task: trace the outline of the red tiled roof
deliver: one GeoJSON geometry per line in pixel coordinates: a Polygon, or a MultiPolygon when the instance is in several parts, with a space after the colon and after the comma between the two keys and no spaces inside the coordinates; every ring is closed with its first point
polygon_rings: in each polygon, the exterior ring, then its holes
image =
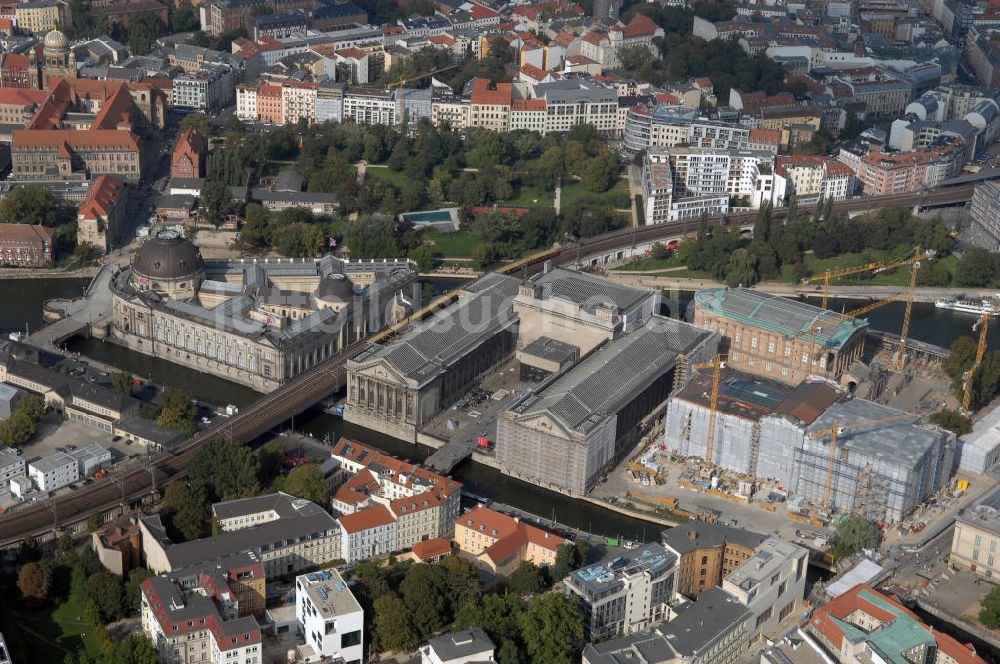
{"type": "Polygon", "coordinates": [[[443,34],[428,36],[428,41],[433,44],[439,44],[448,46],[452,46],[458,41],[449,35],[443,34]]]}
{"type": "Polygon", "coordinates": [[[15,104],[31,105],[32,104],[40,104],[44,102],[48,95],[44,90],[39,90],[27,88],[0,88],[0,104],[10,105],[15,104]]]}
{"type": "Polygon", "coordinates": [[[600,45],[604,41],[608,41],[609,39],[606,33],[600,32],[591,31],[583,36],[583,40],[595,45],[600,45]]]}
{"type": "MultiPolygon", "coordinates": [[[[515,99],[512,103],[512,109],[522,111],[545,111],[547,108],[547,103],[545,99],[541,98],[535,99],[515,99]]],[[[504,210],[530,210],[530,208],[498,208],[504,210]]],[[[473,212],[480,208],[474,208],[473,212]]]]}
{"type": "Polygon", "coordinates": [[[587,65],[596,64],[594,60],[582,55],[574,55],[566,58],[567,62],[572,65],[587,65]]]}
{"type": "Polygon", "coordinates": [[[101,175],[92,183],[84,200],[79,209],[79,214],[85,218],[92,218],[107,217],[116,205],[123,187],[123,182],[117,177],[110,175],[101,175]]]}
{"type": "Polygon", "coordinates": [[[530,542],[554,551],[567,540],[541,529],[486,507],[478,507],[455,521],[462,526],[481,533],[496,540],[493,544],[485,549],[483,553],[499,566],[530,542]]]}
{"type": "Polygon", "coordinates": [[[359,60],[365,57],[367,53],[359,48],[355,47],[349,47],[336,51],[336,54],[345,58],[357,59],[359,60]]]}
{"type": "Polygon", "coordinates": [[[55,229],[36,225],[9,223],[4,223],[0,225],[0,243],[15,242],[44,242],[52,245],[55,241],[55,229]]]}
{"type": "Polygon", "coordinates": [[[374,505],[374,506],[361,510],[352,514],[343,515],[337,519],[340,524],[342,529],[349,534],[352,534],[393,523],[395,520],[389,509],[382,505],[374,505]]]}
{"type": "Polygon", "coordinates": [[[557,36],[553,42],[563,47],[567,47],[571,45],[576,38],[576,36],[568,32],[562,31],[557,36]]]}
{"type": "Polygon", "coordinates": [[[537,81],[543,80],[548,74],[547,72],[536,66],[529,63],[521,65],[520,70],[521,73],[537,81]]]}
{"type": "Polygon", "coordinates": [[[139,147],[135,137],[131,132],[100,129],[102,130],[16,130],[13,134],[12,149],[47,148],[57,148],[63,151],[67,146],[75,149],[88,148],[108,148],[113,147],[138,152],[139,147]]]}
{"type": "Polygon", "coordinates": [[[765,142],[776,144],[779,144],[781,139],[781,133],[779,130],[757,129],[751,129],[749,133],[749,141],[758,143],[765,142]]]}
{"type": "Polygon", "coordinates": [[[451,554],[451,544],[448,540],[441,538],[435,538],[429,540],[421,541],[414,544],[411,550],[421,561],[451,554]]]}
{"type": "Polygon", "coordinates": [[[625,38],[653,35],[660,27],[649,17],[641,13],[637,13],[628,24],[622,28],[622,33],[625,38]]]}
{"type": "Polygon", "coordinates": [[[496,89],[490,89],[490,80],[483,78],[476,78],[473,87],[471,95],[471,103],[477,105],[503,105],[510,106],[512,102],[512,83],[496,83],[496,89]]]}
{"type": "Polygon", "coordinates": [[[475,20],[484,20],[493,18],[500,15],[498,12],[488,7],[475,3],[473,3],[470,12],[472,16],[475,20]]]}

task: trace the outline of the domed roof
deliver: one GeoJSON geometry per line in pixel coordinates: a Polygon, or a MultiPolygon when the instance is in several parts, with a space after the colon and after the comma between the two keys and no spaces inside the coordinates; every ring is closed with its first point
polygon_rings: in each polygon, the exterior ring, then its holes
{"type": "Polygon", "coordinates": [[[316,298],[324,300],[338,300],[344,302],[349,302],[353,297],[354,293],[353,284],[342,274],[331,274],[321,280],[314,294],[316,298]]]}
{"type": "Polygon", "coordinates": [[[69,41],[63,32],[56,29],[54,29],[45,35],[43,49],[62,49],[64,50],[69,48],[69,41]]]}
{"type": "Polygon", "coordinates": [[[204,269],[204,263],[198,247],[175,231],[162,231],[149,239],[139,248],[133,263],[133,269],[139,275],[151,278],[166,279],[177,279],[193,275],[204,269]]]}

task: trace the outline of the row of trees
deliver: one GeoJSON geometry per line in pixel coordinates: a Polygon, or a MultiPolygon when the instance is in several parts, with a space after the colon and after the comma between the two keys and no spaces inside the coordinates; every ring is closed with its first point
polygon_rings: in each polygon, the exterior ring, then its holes
{"type": "MultiPolygon", "coordinates": [[[[372,637],[371,652],[407,651],[451,624],[456,631],[477,627],[484,630],[497,646],[497,661],[503,664],[515,664],[525,661],[542,661],[557,664],[574,661],[582,641],[582,621],[577,604],[561,593],[543,593],[551,585],[546,572],[524,562],[505,584],[486,595],[474,565],[458,557],[448,556],[435,565],[372,561],[363,562],[353,570],[354,590],[365,611],[366,631],[372,637]]],[[[575,559],[574,545],[565,545],[564,559],[575,559]]]]}
{"type": "MultiPolygon", "coordinates": [[[[988,351],[979,367],[971,377],[971,408],[976,409],[990,403],[1000,392],[1000,351],[988,351]]],[[[965,376],[974,363],[978,345],[977,340],[966,335],[954,340],[950,346],[951,354],[943,361],[943,368],[950,378],[953,392],[960,402],[964,396],[965,376]]],[[[964,427],[961,421],[942,414],[942,425],[951,429],[964,427]]]]}

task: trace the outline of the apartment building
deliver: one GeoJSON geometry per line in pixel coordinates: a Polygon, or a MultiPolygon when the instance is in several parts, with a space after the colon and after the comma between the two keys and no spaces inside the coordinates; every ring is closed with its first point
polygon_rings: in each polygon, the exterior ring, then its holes
{"type": "Polygon", "coordinates": [[[545,133],[547,120],[547,104],[545,99],[513,99],[510,117],[511,131],[523,129],[540,133],[545,133]]]}
{"type": "Polygon", "coordinates": [[[424,468],[407,463],[347,438],[341,438],[331,453],[331,457],[340,467],[334,483],[339,485],[332,498],[332,507],[342,515],[337,519],[343,531],[342,547],[346,559],[351,560],[409,548],[422,541],[451,536],[460,508],[461,484],[424,468]]]}
{"type": "Polygon", "coordinates": [[[610,136],[616,132],[618,111],[618,96],[616,90],[592,79],[568,79],[533,85],[531,94],[536,98],[545,100],[547,113],[545,133],[563,133],[580,124],[590,124],[602,135],[610,136]]]}
{"type": "Polygon", "coordinates": [[[523,522],[517,517],[512,517],[486,507],[480,506],[461,516],[455,523],[454,541],[460,551],[476,558],[481,568],[499,576],[509,576],[524,561],[540,567],[554,565],[559,547],[569,542],[565,539],[535,526],[523,522]]]}
{"type": "Polygon", "coordinates": [[[432,103],[432,123],[438,127],[448,127],[459,132],[470,126],[470,116],[471,104],[456,97],[450,97],[434,96],[432,103]]]}
{"type": "Polygon", "coordinates": [[[993,181],[984,181],[976,185],[969,207],[969,214],[971,221],[971,229],[975,243],[979,246],[994,252],[1000,250],[1000,183],[993,181]]]}
{"type": "Polygon", "coordinates": [[[644,198],[644,221],[647,225],[667,222],[672,220],[674,181],[669,161],[657,162],[653,161],[647,157],[644,161],[642,175],[644,198]]]}
{"type": "Polygon", "coordinates": [[[620,664],[624,662],[647,662],[659,664],[734,664],[745,656],[750,645],[749,626],[752,617],[748,609],[722,589],[712,588],[698,596],[697,601],[676,607],[677,616],[669,621],[627,636],[587,645],[582,654],[582,664],[620,664]]]}
{"type": "Polygon", "coordinates": [[[40,492],[51,492],[75,482],[80,478],[77,460],[65,453],[58,452],[27,464],[27,474],[40,492]]]}
{"type": "Polygon", "coordinates": [[[37,34],[46,33],[61,25],[69,24],[70,14],[68,3],[60,0],[29,0],[31,1],[18,3],[13,6],[14,20],[18,28],[24,33],[37,34]]]}
{"type": "Polygon", "coordinates": [[[751,616],[749,632],[751,641],[765,634],[795,611],[800,611],[805,593],[805,584],[808,561],[808,550],[790,542],[775,538],[769,538],[757,546],[753,555],[722,580],[722,588],[749,609],[751,616]]]}
{"type": "Polygon", "coordinates": [[[91,183],[86,197],[78,210],[77,243],[86,245],[102,253],[106,252],[119,242],[122,229],[121,224],[125,214],[127,198],[124,184],[119,178],[109,175],[101,175],[91,183]]]}
{"type": "Polygon", "coordinates": [[[343,119],[348,118],[360,124],[372,124],[395,125],[402,119],[398,117],[397,103],[391,91],[370,88],[348,87],[344,93],[343,102],[343,119]]]}
{"type": "Polygon", "coordinates": [[[173,78],[173,107],[201,111],[214,111],[235,102],[235,87],[241,73],[227,64],[205,63],[198,71],[179,74],[173,78]]]}
{"type": "Polygon", "coordinates": [[[219,523],[226,523],[229,528],[212,537],[175,544],[169,539],[158,514],[140,519],[144,557],[149,568],[158,573],[187,568],[206,559],[224,557],[248,550],[258,558],[268,577],[284,577],[308,569],[319,567],[341,558],[341,532],[333,516],[314,503],[282,493],[277,493],[213,504],[213,518],[219,523]]]}
{"type": "Polygon", "coordinates": [[[469,115],[469,127],[486,129],[502,133],[510,130],[510,119],[512,103],[512,83],[491,83],[488,79],[476,78],[473,83],[469,115]]]}
{"type": "Polygon", "coordinates": [[[318,84],[301,82],[285,82],[281,85],[283,122],[290,124],[297,124],[301,119],[312,125],[316,122],[316,105],[318,84]]]}
{"type": "Polygon", "coordinates": [[[951,137],[932,147],[903,153],[889,153],[873,150],[861,157],[857,172],[858,181],[865,194],[876,196],[917,192],[935,187],[943,180],[956,174],[964,165],[959,156],[964,152],[961,140],[951,137]]]}
{"type": "Polygon", "coordinates": [[[677,106],[659,105],[653,108],[642,106],[635,106],[627,111],[623,134],[625,148],[633,152],[655,147],[673,147],[689,141],[691,124],[699,114],[697,110],[677,106]]]}
{"type": "Polygon", "coordinates": [[[312,650],[312,654],[326,661],[338,661],[347,664],[361,664],[364,658],[363,639],[364,614],[360,605],[338,571],[333,568],[295,577],[295,613],[299,628],[304,637],[306,647],[312,650]]]}
{"type": "Polygon", "coordinates": [[[159,661],[183,664],[263,664],[261,632],[255,616],[263,613],[266,579],[263,564],[254,553],[239,553],[223,558],[211,559],[171,573],[154,576],[141,583],[141,625],[156,647],[159,661]]]}
{"type": "Polygon", "coordinates": [[[679,558],[659,543],[650,543],[634,549],[623,551],[621,555],[609,561],[592,565],[575,571],[563,580],[566,596],[579,601],[584,620],[584,634],[589,641],[596,641],[619,634],[625,635],[641,631],[672,617],[671,604],[675,596],[679,558]]]}
{"type": "Polygon", "coordinates": [[[753,556],[756,549],[766,538],[762,535],[745,530],[701,521],[693,521],[662,531],[661,541],[667,549],[674,553],[679,559],[677,583],[677,592],[693,598],[710,589],[719,586],[725,578],[753,556]]]}
{"type": "Polygon", "coordinates": [[[811,202],[820,198],[838,201],[845,200],[853,195],[854,185],[854,172],[846,165],[829,158],[799,155],[779,156],[776,161],[775,172],[785,180],[785,198],[789,199],[793,197],[802,202],[811,202]]]}
{"type": "Polygon", "coordinates": [[[0,124],[10,125],[18,127],[25,127],[48,97],[47,91],[16,87],[1,87],[0,92],[0,124]]]}

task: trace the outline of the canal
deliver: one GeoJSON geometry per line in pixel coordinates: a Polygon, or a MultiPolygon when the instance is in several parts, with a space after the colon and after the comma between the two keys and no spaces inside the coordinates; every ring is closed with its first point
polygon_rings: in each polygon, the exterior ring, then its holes
{"type": "MultiPolygon", "coordinates": [[[[526,511],[598,534],[633,539],[649,539],[661,528],[655,524],[623,516],[599,506],[577,500],[501,474],[495,469],[475,463],[463,463],[452,473],[468,490],[485,497],[500,499],[526,511]]],[[[160,383],[175,385],[188,391],[194,398],[215,404],[247,405],[259,396],[251,390],[210,375],[202,374],[160,359],[132,352],[112,343],[91,339],[73,339],[68,349],[160,383]]],[[[0,293],[6,306],[0,311],[0,331],[23,330],[25,322],[33,330],[42,323],[40,303],[52,297],[76,296],[87,280],[19,280],[0,282],[0,293]]],[[[295,431],[309,433],[318,438],[347,436],[372,444],[392,454],[419,462],[430,453],[430,449],[351,425],[338,418],[315,409],[294,419],[295,431]]],[[[910,336],[927,342],[947,346],[954,338],[971,332],[972,318],[936,310],[933,305],[915,304],[910,336]]],[[[894,304],[868,315],[873,328],[898,332],[904,305],[894,304]]],[[[459,285],[457,280],[428,280],[425,290],[426,294],[443,292],[459,285]]],[[[848,310],[857,306],[856,302],[831,300],[830,308],[848,310]]],[[[690,294],[684,294],[680,303],[674,303],[670,315],[682,310],[690,300],[690,294]]],[[[991,347],[1000,348],[999,336],[991,339],[991,347]]]]}

